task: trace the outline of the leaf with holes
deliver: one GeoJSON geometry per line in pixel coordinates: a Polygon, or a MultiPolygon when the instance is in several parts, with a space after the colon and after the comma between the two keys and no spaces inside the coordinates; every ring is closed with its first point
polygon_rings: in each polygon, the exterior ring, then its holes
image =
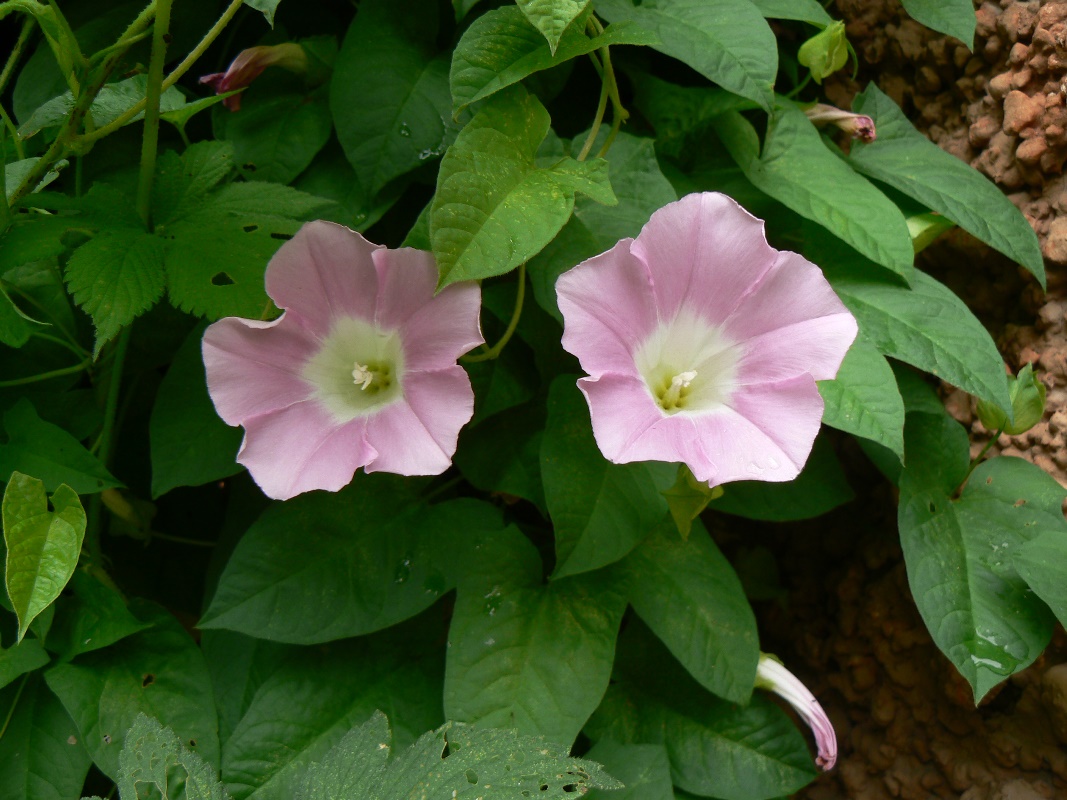
{"type": "Polygon", "coordinates": [[[171,780],[179,779],[186,800],[230,800],[214,770],[196,753],[189,750],[173,730],[164,726],[157,720],[144,714],[138,714],[126,735],[124,745],[119,757],[119,776],[117,782],[120,800],[137,800],[139,794],[138,785],[147,784],[156,787],[162,797],[169,797],[174,790],[170,785],[171,780]]]}
{"type": "Polygon", "coordinates": [[[32,621],[55,601],[71,577],[77,564],[86,528],[86,515],[77,494],[67,486],[60,485],[50,497],[46,496],[44,484],[38,479],[16,472],[9,477],[2,501],[3,532],[6,549],[6,589],[18,619],[18,642],[23,639],[32,621]]]}
{"type": "Polygon", "coordinates": [[[1067,491],[1041,469],[1021,459],[1006,457],[991,458],[976,467],[957,498],[957,491],[969,468],[969,448],[966,430],[945,413],[910,412],[906,424],[906,466],[901,476],[898,521],[909,582],[919,610],[936,644],[972,686],[976,704],[995,685],[1031,664],[1048,644],[1055,620],[1048,608],[1030,588],[1015,566],[1014,556],[1045,531],[1067,532],[1061,509],[1067,491]]]}
{"type": "Polygon", "coordinates": [[[338,797],[389,800],[402,797],[422,797],[494,800],[532,796],[547,800],[563,800],[595,788],[614,789],[622,786],[594,763],[569,757],[567,749],[535,737],[523,736],[509,730],[479,729],[452,722],[419,738],[409,749],[397,752],[392,760],[388,720],[379,711],[366,724],[350,732],[323,760],[309,769],[302,797],[338,797]]]}
{"type": "Polygon", "coordinates": [[[600,203],[613,204],[617,201],[609,184],[607,163],[601,158],[583,162],[565,156],[547,168],[538,166],[536,152],[549,131],[550,116],[537,98],[516,85],[494,95],[461,133],[442,161],[430,217],[430,236],[440,272],[440,287],[462,280],[478,279],[507,273],[540,251],[560,230],[572,213],[575,191],[581,191],[600,203]]]}
{"type": "Polygon", "coordinates": [[[172,303],[180,309],[212,319],[230,316],[263,319],[271,314],[273,306],[264,289],[264,274],[267,263],[281,244],[295,233],[304,221],[324,216],[333,207],[333,203],[276,183],[231,183],[206,196],[194,207],[187,207],[164,226],[157,226],[156,233],[166,240],[165,262],[168,292],[172,303]]]}

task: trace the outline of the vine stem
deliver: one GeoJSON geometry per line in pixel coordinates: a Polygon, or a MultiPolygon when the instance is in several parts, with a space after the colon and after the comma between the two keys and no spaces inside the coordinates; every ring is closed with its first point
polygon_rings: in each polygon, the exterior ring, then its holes
{"type": "Polygon", "coordinates": [[[0,388],[5,388],[24,385],[76,373],[87,369],[92,363],[92,359],[88,358],[78,364],[26,377],[2,381],[0,381],[0,388]]]}
{"type": "MultiPolygon", "coordinates": [[[[165,91],[175,84],[192,66],[214,41],[241,7],[245,0],[233,0],[213,26],[190,53],[186,57],[162,82],[160,91],[165,91]]],[[[91,143],[111,133],[126,124],[147,107],[143,99],[107,125],[79,137],[80,142],[91,143]]]]}
{"type": "Polygon", "coordinates": [[[22,50],[27,42],[35,22],[33,17],[27,17],[24,21],[17,40],[0,75],[0,93],[2,93],[21,55],[22,50]]]}
{"type": "Polygon", "coordinates": [[[152,47],[145,98],[145,112],[137,202],[137,210],[147,227],[150,223],[151,192],[158,148],[158,136],[160,117],[160,100],[162,92],[163,70],[166,52],[171,10],[172,0],[156,0],[155,18],[152,47]]]}
{"type": "Polygon", "coordinates": [[[496,359],[500,354],[516,330],[522,314],[525,291],[525,277],[526,265],[524,261],[518,268],[518,285],[513,313],[506,330],[499,341],[491,348],[471,356],[466,356],[462,359],[468,363],[474,363],[496,359]]]}
{"type": "Polygon", "coordinates": [[[993,435],[987,443],[983,447],[976,457],[971,461],[968,470],[966,474],[954,493],[957,497],[961,494],[976,467],[981,463],[984,457],[999,438],[1003,432],[1003,428],[999,428],[993,435]]]}
{"type": "Polygon", "coordinates": [[[32,673],[26,673],[23,676],[10,706],[2,727],[0,727],[0,739],[5,734],[9,726],[22,693],[29,678],[32,673]]]}

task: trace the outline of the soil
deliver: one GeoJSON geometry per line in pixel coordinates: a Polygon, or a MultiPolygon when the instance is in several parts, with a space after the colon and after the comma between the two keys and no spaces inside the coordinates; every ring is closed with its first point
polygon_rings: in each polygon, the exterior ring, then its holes
{"type": "MultiPolygon", "coordinates": [[[[896,532],[894,497],[856,453],[844,453],[858,484],[876,487],[850,507],[786,534],[768,527],[764,539],[777,558],[787,599],[758,608],[765,642],[805,681],[828,710],[838,732],[840,752],[838,767],[795,796],[804,800],[930,800],[1036,800],[1067,797],[1067,636],[1059,626],[1047,651],[1033,666],[1004,682],[975,709],[969,687],[931,641],[911,598],[896,532]],[[855,519],[864,519],[865,531],[855,531],[855,519]]],[[[919,264],[959,293],[990,329],[1012,373],[1031,361],[1049,390],[1044,421],[1023,436],[1001,436],[990,451],[1029,459],[1067,486],[1067,164],[1067,0],[976,2],[977,34],[973,53],[957,40],[930,31],[907,17],[898,0],[836,0],[836,10],[865,67],[856,80],[839,75],[825,84],[831,102],[847,109],[855,93],[873,79],[934,142],[994,180],[1030,221],[1040,238],[1048,275],[1047,293],[1023,270],[962,231],[952,232],[922,254],[919,264]]],[[[948,410],[971,430],[975,456],[991,436],[976,417],[973,398],[947,385],[942,390],[948,410]]],[[[720,537],[728,550],[734,537],[727,529],[720,537]]]]}

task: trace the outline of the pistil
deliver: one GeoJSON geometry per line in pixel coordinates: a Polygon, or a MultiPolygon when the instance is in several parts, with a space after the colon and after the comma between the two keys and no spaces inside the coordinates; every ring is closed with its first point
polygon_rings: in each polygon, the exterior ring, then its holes
{"type": "Polygon", "coordinates": [[[668,411],[678,410],[682,405],[682,401],[686,393],[685,390],[689,388],[692,382],[697,376],[697,372],[691,370],[679,373],[672,378],[670,384],[663,393],[660,398],[660,403],[661,407],[668,411]]]}

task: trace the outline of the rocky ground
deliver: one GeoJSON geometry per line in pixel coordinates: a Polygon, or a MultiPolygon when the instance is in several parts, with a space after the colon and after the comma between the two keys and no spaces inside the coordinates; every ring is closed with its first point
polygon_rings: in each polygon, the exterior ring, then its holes
{"type": "MultiPolygon", "coordinates": [[[[839,732],[842,753],[838,768],[797,796],[805,800],[930,800],[1035,800],[1067,797],[1067,636],[1060,628],[1043,658],[1004,684],[975,710],[966,684],[931,642],[911,598],[895,530],[895,502],[883,484],[869,496],[800,532],[764,531],[769,548],[777,555],[788,600],[764,604],[759,613],[765,638],[805,678],[827,707],[839,732]],[[856,508],[862,506],[865,530],[855,530],[856,508]]],[[[1011,371],[1032,361],[1049,390],[1045,420],[1025,435],[1000,437],[992,451],[1031,459],[1067,487],[1067,163],[1067,0],[977,2],[978,30],[973,53],[958,41],[932,32],[907,17],[897,0],[836,0],[836,10],[865,66],[855,81],[841,76],[826,85],[829,101],[847,108],[855,92],[874,79],[939,146],[976,167],[1002,187],[1038,231],[1048,271],[1048,293],[1020,269],[962,232],[950,234],[923,254],[921,265],[960,294],[992,331],[1011,371]]],[[[970,430],[975,454],[989,439],[968,396],[945,386],[946,406],[970,430]]],[[[852,466],[862,482],[863,462],[858,456],[852,466]]]]}

